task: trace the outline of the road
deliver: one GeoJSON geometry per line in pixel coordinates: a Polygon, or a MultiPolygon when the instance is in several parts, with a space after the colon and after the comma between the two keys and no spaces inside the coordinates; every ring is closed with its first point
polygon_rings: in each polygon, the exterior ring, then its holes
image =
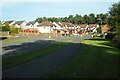
{"type": "MultiPolygon", "coordinates": [[[[80,40],[83,40],[79,38],[81,37],[79,36],[73,36],[75,37],[65,38],[62,39],[68,39],[73,40],[73,42],[68,44],[64,47],[60,49],[59,50],[54,52],[55,53],[49,54],[47,55],[42,57],[29,62],[16,66],[13,67],[3,71],[3,78],[47,78],[50,74],[55,72],[66,63],[76,55],[80,50],[81,45],[80,44],[80,40]]],[[[58,40],[60,40],[59,38],[58,40]]]]}

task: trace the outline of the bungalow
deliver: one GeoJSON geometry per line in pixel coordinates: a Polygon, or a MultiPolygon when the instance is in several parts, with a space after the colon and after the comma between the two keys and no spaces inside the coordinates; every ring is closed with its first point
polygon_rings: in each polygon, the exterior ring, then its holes
{"type": "Polygon", "coordinates": [[[26,22],[24,21],[17,21],[12,25],[14,25],[18,28],[25,29],[26,27],[26,22]]]}
{"type": "Polygon", "coordinates": [[[97,24],[89,24],[87,28],[86,32],[91,33],[96,33],[97,32],[97,28],[100,26],[97,24]]]}
{"type": "Polygon", "coordinates": [[[8,24],[10,26],[14,24],[15,22],[15,20],[9,20],[11,21],[6,21],[1,24],[4,25],[8,24]]]}
{"type": "Polygon", "coordinates": [[[37,27],[39,24],[40,23],[33,21],[31,21],[27,23],[26,26],[27,29],[37,29],[37,27]]]}
{"type": "Polygon", "coordinates": [[[38,29],[40,33],[52,33],[54,28],[55,28],[55,25],[51,23],[53,22],[46,21],[45,22],[39,23],[38,27],[37,25],[37,29],[38,29]]]}

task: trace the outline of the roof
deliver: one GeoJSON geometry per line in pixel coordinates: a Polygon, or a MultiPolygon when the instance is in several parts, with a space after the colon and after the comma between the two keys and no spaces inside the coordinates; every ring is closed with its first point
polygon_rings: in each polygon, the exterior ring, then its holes
{"type": "Polygon", "coordinates": [[[32,24],[33,26],[36,22],[35,21],[31,21],[26,24],[28,26],[32,24]]]}
{"type": "Polygon", "coordinates": [[[66,26],[71,26],[69,27],[75,26],[75,25],[69,22],[60,22],[63,26],[68,25],[66,26]]]}
{"type": "Polygon", "coordinates": [[[11,21],[6,21],[2,24],[9,24],[15,21],[13,20],[9,20],[11,21]]]}
{"type": "Polygon", "coordinates": [[[74,24],[67,22],[67,26],[74,27],[72,26],[76,26],[74,24]]]}
{"type": "Polygon", "coordinates": [[[66,24],[66,22],[60,22],[62,26],[65,26],[66,24]]]}
{"type": "Polygon", "coordinates": [[[89,24],[88,27],[91,28],[93,27],[97,27],[98,24],[89,24]]]}
{"type": "Polygon", "coordinates": [[[55,26],[55,25],[48,21],[46,21],[39,24],[41,26],[55,26]]]}
{"type": "Polygon", "coordinates": [[[13,24],[15,25],[16,24],[20,25],[25,21],[17,21],[13,24]]]}
{"type": "Polygon", "coordinates": [[[86,28],[88,24],[80,24],[79,26],[82,28],[86,28]]]}
{"type": "Polygon", "coordinates": [[[102,25],[102,32],[108,32],[109,30],[109,28],[107,24],[106,25],[102,25]]]}
{"type": "Polygon", "coordinates": [[[57,24],[62,27],[63,27],[62,23],[61,25],[60,22],[54,22],[57,24]]]}

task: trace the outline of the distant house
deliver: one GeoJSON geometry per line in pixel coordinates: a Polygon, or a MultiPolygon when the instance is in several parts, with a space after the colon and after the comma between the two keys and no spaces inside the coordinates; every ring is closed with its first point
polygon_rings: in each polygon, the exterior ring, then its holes
{"type": "Polygon", "coordinates": [[[60,23],[64,28],[69,29],[74,29],[75,27],[75,25],[71,23],[67,22],[60,22],[60,23]]]}
{"type": "Polygon", "coordinates": [[[85,33],[88,27],[88,24],[81,24],[79,25],[78,25],[80,29],[80,32],[85,33]]]}
{"type": "Polygon", "coordinates": [[[63,24],[63,29],[67,34],[71,34],[75,33],[75,29],[76,25],[73,24],[68,22],[61,22],[60,22],[62,26],[63,24]]]}
{"type": "Polygon", "coordinates": [[[57,30],[63,29],[63,25],[59,22],[53,22],[54,26],[55,25],[54,29],[59,29],[57,30]]]}
{"type": "Polygon", "coordinates": [[[37,29],[37,27],[39,24],[40,23],[33,21],[31,21],[26,24],[26,29],[37,29]]]}
{"type": "Polygon", "coordinates": [[[86,32],[92,33],[96,33],[97,32],[97,28],[100,26],[97,24],[89,24],[87,28],[87,31],[86,32]]]}
{"type": "Polygon", "coordinates": [[[109,28],[107,24],[106,25],[102,25],[102,31],[103,35],[104,33],[108,33],[109,32],[109,28]]]}
{"type": "Polygon", "coordinates": [[[14,25],[18,28],[25,29],[26,27],[26,21],[17,21],[12,25],[14,25]]]}
{"type": "Polygon", "coordinates": [[[45,22],[39,23],[38,27],[37,25],[37,29],[38,29],[40,33],[52,33],[53,29],[54,27],[55,29],[55,25],[53,24],[51,23],[53,22],[46,21],[45,22]]]}
{"type": "Polygon", "coordinates": [[[10,26],[14,24],[15,22],[15,20],[8,20],[10,21],[5,21],[1,24],[3,25],[8,24],[10,26]]]}

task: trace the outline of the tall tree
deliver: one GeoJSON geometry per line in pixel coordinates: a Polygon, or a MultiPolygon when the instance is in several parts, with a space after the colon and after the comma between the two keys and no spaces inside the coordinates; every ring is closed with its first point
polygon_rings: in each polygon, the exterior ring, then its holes
{"type": "Polygon", "coordinates": [[[109,13],[110,15],[108,19],[108,23],[111,31],[116,33],[116,36],[114,37],[115,43],[116,41],[120,48],[120,2],[117,3],[113,4],[111,8],[110,6],[110,10],[109,13]]]}
{"type": "Polygon", "coordinates": [[[88,23],[93,24],[95,23],[95,14],[93,13],[91,13],[90,12],[89,17],[88,23]]]}

